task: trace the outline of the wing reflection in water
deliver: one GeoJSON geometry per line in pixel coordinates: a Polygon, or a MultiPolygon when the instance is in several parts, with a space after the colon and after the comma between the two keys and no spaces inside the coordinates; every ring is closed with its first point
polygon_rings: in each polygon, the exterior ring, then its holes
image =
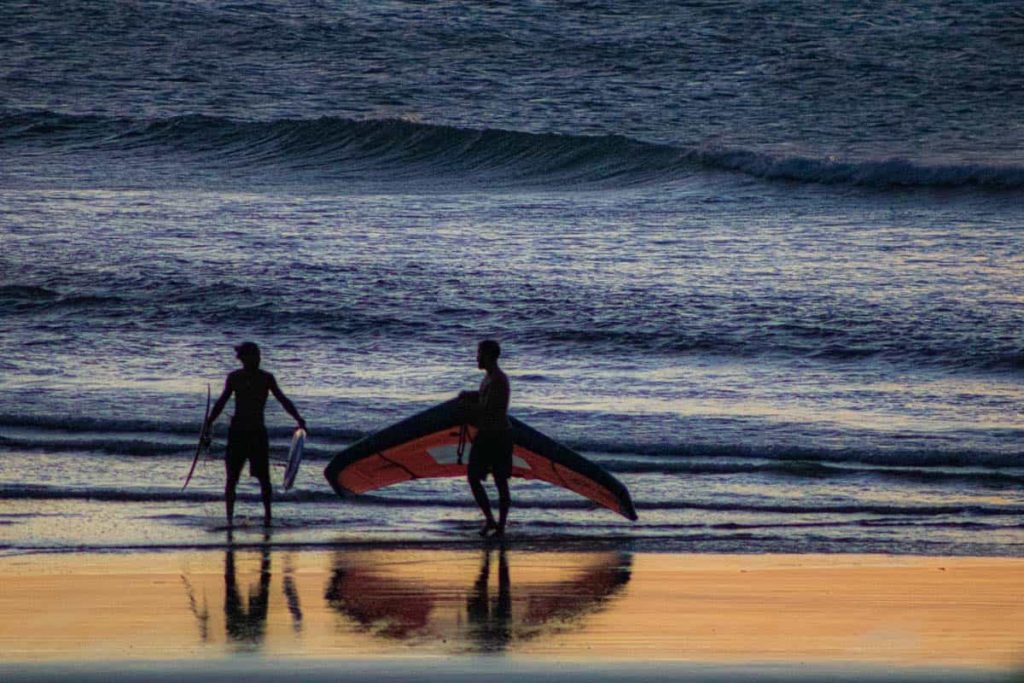
{"type": "Polygon", "coordinates": [[[475,573],[409,558],[399,562],[389,560],[378,553],[353,551],[336,554],[325,597],[330,607],[366,631],[380,638],[402,641],[410,645],[446,643],[446,648],[461,652],[498,653],[518,643],[554,633],[585,628],[585,616],[602,611],[630,580],[632,556],[618,552],[575,554],[517,554],[503,548],[484,550],[475,573]]]}

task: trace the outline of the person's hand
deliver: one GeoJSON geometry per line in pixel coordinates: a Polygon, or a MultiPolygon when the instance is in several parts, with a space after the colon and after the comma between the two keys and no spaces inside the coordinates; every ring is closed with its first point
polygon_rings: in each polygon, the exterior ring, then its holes
{"type": "Polygon", "coordinates": [[[308,431],[305,420],[301,418],[297,419],[297,424],[299,428],[308,433],[308,431]]]}

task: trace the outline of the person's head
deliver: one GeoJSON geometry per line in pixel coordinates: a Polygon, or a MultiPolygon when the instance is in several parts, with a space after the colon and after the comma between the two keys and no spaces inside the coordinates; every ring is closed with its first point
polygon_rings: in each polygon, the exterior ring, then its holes
{"type": "Polygon", "coordinates": [[[235,347],[236,355],[246,369],[256,369],[259,367],[261,358],[259,347],[255,342],[247,341],[235,347]]]}
{"type": "Polygon", "coordinates": [[[490,339],[485,339],[478,344],[477,357],[478,368],[485,369],[495,366],[501,353],[501,349],[499,344],[496,340],[490,339]]]}

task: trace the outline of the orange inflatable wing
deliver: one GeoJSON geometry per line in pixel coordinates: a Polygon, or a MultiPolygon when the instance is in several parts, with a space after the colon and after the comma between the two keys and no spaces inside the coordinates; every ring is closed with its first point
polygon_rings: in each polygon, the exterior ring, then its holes
{"type": "MultiPolygon", "coordinates": [[[[325,477],[338,494],[351,493],[359,494],[413,479],[466,476],[470,445],[475,437],[476,429],[465,424],[465,416],[456,398],[422,412],[365,438],[336,455],[325,470],[325,477]]],[[[512,476],[527,479],[538,479],[572,491],[631,520],[637,520],[637,515],[628,490],[620,481],[596,464],[518,420],[511,418],[514,445],[512,476]]]]}

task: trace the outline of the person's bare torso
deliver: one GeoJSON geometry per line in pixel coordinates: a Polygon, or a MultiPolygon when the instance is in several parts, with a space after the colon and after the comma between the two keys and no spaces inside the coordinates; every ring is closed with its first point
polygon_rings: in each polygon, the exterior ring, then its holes
{"type": "Polygon", "coordinates": [[[510,429],[510,424],[507,413],[510,400],[510,385],[507,377],[502,370],[496,370],[493,374],[487,373],[481,383],[479,390],[479,411],[477,419],[477,428],[481,431],[498,431],[510,429]]]}
{"type": "Polygon", "coordinates": [[[252,429],[264,427],[264,411],[273,380],[272,374],[259,370],[251,371],[242,368],[231,373],[229,378],[235,399],[235,411],[231,421],[232,427],[243,429],[252,429]]]}

